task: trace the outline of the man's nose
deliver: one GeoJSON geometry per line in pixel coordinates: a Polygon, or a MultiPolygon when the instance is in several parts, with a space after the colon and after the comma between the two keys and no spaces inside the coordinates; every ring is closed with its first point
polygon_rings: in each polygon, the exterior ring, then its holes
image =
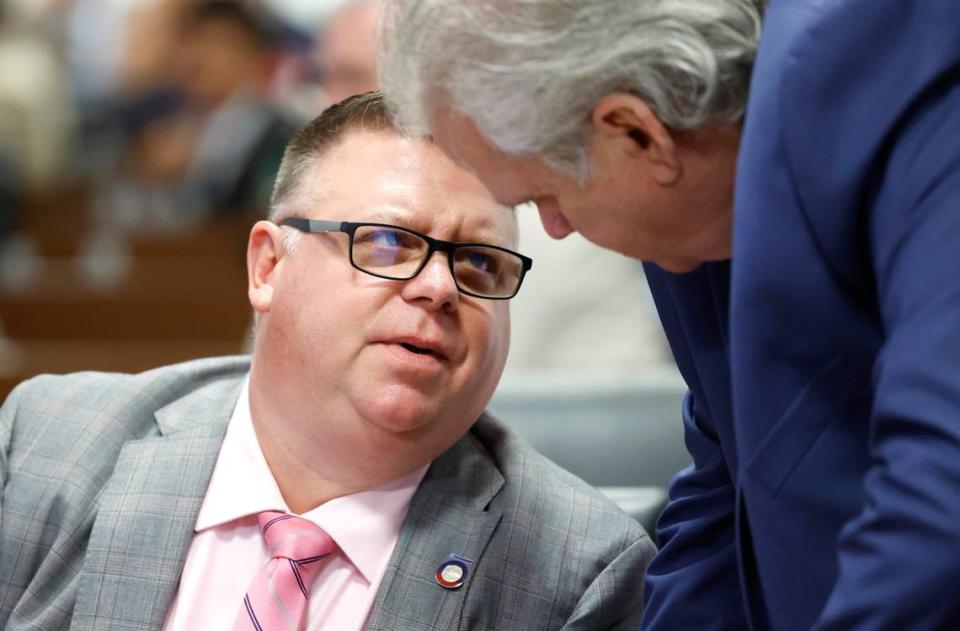
{"type": "Polygon", "coordinates": [[[538,198],[534,200],[538,209],[542,225],[549,236],[555,239],[562,239],[575,231],[560,211],[560,207],[557,199],[552,196],[547,196],[538,198]]]}
{"type": "Polygon", "coordinates": [[[406,301],[423,303],[435,309],[442,309],[448,313],[457,310],[459,303],[459,292],[451,271],[451,267],[446,253],[439,251],[435,251],[418,275],[405,282],[401,295],[406,301]]]}

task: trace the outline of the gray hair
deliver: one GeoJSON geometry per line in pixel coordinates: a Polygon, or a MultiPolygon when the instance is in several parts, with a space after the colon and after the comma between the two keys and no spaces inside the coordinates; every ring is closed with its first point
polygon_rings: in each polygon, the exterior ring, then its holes
{"type": "Polygon", "coordinates": [[[582,180],[586,175],[586,145],[590,115],[599,98],[616,91],[640,96],[667,127],[690,130],[712,122],[738,122],[743,116],[766,0],[389,0],[383,18],[384,57],[381,63],[381,80],[397,123],[416,136],[428,134],[432,107],[442,103],[470,118],[488,141],[510,155],[538,155],[548,166],[582,180]]]}

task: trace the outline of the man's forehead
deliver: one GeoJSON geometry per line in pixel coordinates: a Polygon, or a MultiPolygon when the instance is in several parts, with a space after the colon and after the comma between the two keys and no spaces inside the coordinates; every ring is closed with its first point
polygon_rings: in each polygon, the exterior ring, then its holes
{"type": "Polygon", "coordinates": [[[350,134],[323,156],[305,176],[308,182],[304,192],[308,198],[307,207],[312,214],[335,212],[340,213],[335,219],[399,224],[422,230],[437,229],[464,232],[488,239],[514,239],[516,231],[512,209],[498,204],[477,179],[452,163],[429,141],[411,139],[388,133],[359,132],[350,134]]]}
{"type": "Polygon", "coordinates": [[[431,139],[456,163],[484,183],[499,203],[508,207],[514,207],[527,202],[534,198],[539,186],[539,178],[530,171],[535,159],[531,156],[511,156],[489,142],[481,133],[472,119],[447,106],[439,106],[434,110],[431,119],[431,139]]]}

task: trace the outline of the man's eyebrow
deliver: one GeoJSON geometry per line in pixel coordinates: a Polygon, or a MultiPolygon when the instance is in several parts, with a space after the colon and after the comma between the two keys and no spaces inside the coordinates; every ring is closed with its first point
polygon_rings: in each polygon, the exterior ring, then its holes
{"type": "MultiPolygon", "coordinates": [[[[362,219],[353,221],[390,224],[428,234],[430,230],[424,230],[425,226],[419,224],[416,218],[400,210],[393,210],[389,206],[372,209],[369,213],[365,213],[362,219]]],[[[471,224],[469,238],[464,235],[454,241],[461,242],[482,243],[504,247],[511,247],[503,244],[509,241],[498,229],[496,223],[487,217],[482,217],[471,224]]]]}

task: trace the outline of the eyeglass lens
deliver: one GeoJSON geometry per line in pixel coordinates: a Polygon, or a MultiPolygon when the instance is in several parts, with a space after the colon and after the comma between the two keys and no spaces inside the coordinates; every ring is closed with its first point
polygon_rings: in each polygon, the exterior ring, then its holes
{"type": "MultiPolygon", "coordinates": [[[[381,226],[358,226],[353,237],[352,254],[354,265],[378,275],[399,279],[407,279],[414,276],[429,251],[429,244],[419,236],[401,229],[381,226]]],[[[456,281],[462,289],[484,296],[499,297],[510,296],[516,291],[523,265],[519,258],[509,253],[492,247],[478,246],[465,246],[455,249],[453,257],[453,268],[456,281]]]]}

